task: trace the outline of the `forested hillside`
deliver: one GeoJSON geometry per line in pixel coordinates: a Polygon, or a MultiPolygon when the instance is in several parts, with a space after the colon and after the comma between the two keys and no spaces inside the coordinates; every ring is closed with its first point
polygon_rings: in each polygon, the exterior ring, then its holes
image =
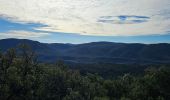
{"type": "Polygon", "coordinates": [[[115,79],[105,79],[102,77],[95,74],[86,73],[83,77],[78,71],[69,69],[65,64],[61,62],[57,62],[56,64],[52,64],[38,63],[36,54],[29,48],[25,45],[21,45],[19,49],[10,49],[4,53],[0,52],[0,100],[170,100],[170,69],[165,67],[161,67],[157,68],[154,67],[146,69],[143,75],[139,76],[134,76],[125,72],[123,76],[116,77],[115,79]]]}
{"type": "Polygon", "coordinates": [[[24,43],[30,45],[32,49],[36,52],[38,56],[38,60],[44,62],[53,62],[53,63],[57,60],[63,60],[68,63],[83,63],[87,64],[92,63],[103,63],[124,64],[165,64],[170,63],[170,44],[165,43],[155,44],[148,44],[130,43],[132,44],[124,43],[103,42],[96,42],[80,44],[72,44],[52,43],[50,44],[46,43],[42,43],[35,41],[23,39],[2,39],[4,40],[0,40],[0,47],[1,51],[5,51],[10,48],[15,47],[17,47],[19,44],[24,43]]]}

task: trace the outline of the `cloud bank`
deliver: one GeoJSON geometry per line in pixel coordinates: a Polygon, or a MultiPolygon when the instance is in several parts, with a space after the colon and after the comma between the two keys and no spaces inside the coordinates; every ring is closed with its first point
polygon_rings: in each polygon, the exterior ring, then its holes
{"type": "MultiPolygon", "coordinates": [[[[161,34],[165,34],[169,33],[170,29],[170,0],[0,0],[0,17],[6,18],[13,22],[25,24],[32,23],[45,25],[46,26],[34,27],[33,29],[35,34],[36,31],[51,32],[55,33],[56,32],[73,33],[85,35],[104,36],[133,36],[142,35],[161,34]]],[[[14,28],[13,32],[10,31],[9,33],[15,33],[16,35],[16,30],[14,28]]],[[[37,32],[37,34],[41,34],[41,32],[37,32]]],[[[27,29],[23,31],[28,31],[27,29]]]]}

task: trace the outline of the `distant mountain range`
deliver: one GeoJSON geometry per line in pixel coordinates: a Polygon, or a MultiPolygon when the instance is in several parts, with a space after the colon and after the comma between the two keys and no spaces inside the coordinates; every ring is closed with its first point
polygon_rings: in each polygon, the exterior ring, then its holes
{"type": "Polygon", "coordinates": [[[148,64],[150,63],[155,64],[166,63],[170,63],[170,44],[165,43],[155,44],[149,44],[129,43],[123,43],[103,42],[95,42],[80,44],[73,44],[53,43],[41,43],[37,41],[35,41],[24,39],[3,39],[1,40],[0,41],[0,49],[1,51],[5,51],[10,48],[16,47],[20,44],[23,43],[27,44],[37,53],[39,57],[39,61],[52,62],[54,62],[58,60],[64,60],[65,62],[74,63],[108,63],[127,64],[148,64]]]}

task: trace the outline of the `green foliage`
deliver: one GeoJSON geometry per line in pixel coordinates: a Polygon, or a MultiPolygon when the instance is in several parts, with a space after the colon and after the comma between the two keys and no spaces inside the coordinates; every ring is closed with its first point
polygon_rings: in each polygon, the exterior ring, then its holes
{"type": "Polygon", "coordinates": [[[0,99],[3,100],[24,100],[37,99],[41,97],[41,93],[42,75],[41,77],[42,72],[40,67],[39,67],[35,61],[33,61],[34,57],[33,53],[30,51],[26,51],[27,48],[23,48],[22,52],[20,57],[16,57],[16,53],[14,49],[11,49],[1,56],[0,69],[0,99]]]}
{"type": "Polygon", "coordinates": [[[96,74],[89,74],[82,76],[78,71],[74,70],[70,70],[64,63],[60,61],[55,64],[39,64],[36,59],[35,53],[28,47],[24,45],[22,45],[19,53],[14,50],[16,49],[11,49],[4,53],[0,53],[0,100],[170,100],[170,69],[165,67],[157,68],[150,68],[145,70],[145,74],[139,77],[128,74],[124,74],[124,75],[111,80],[112,79],[104,79],[96,74]]]}

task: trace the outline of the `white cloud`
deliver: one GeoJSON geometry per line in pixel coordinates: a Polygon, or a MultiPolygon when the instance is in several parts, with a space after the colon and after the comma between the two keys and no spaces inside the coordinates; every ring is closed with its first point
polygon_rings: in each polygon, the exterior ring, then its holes
{"type": "Polygon", "coordinates": [[[3,38],[27,38],[25,39],[30,38],[35,38],[42,37],[50,35],[49,33],[43,33],[37,32],[39,33],[35,32],[23,31],[8,31],[10,32],[0,33],[0,36],[3,38]]]}
{"type": "Polygon", "coordinates": [[[161,34],[165,34],[170,30],[169,25],[170,27],[170,0],[0,0],[0,15],[7,16],[13,19],[10,20],[23,22],[27,22],[40,23],[48,25],[50,27],[43,27],[36,30],[44,30],[48,31],[57,32],[76,33],[86,35],[94,35],[117,36],[127,36],[140,35],[161,34]],[[125,24],[105,23],[97,22],[103,16],[120,16],[122,15],[128,15],[145,16],[150,17],[150,20],[142,23],[129,24],[125,24]]]}

